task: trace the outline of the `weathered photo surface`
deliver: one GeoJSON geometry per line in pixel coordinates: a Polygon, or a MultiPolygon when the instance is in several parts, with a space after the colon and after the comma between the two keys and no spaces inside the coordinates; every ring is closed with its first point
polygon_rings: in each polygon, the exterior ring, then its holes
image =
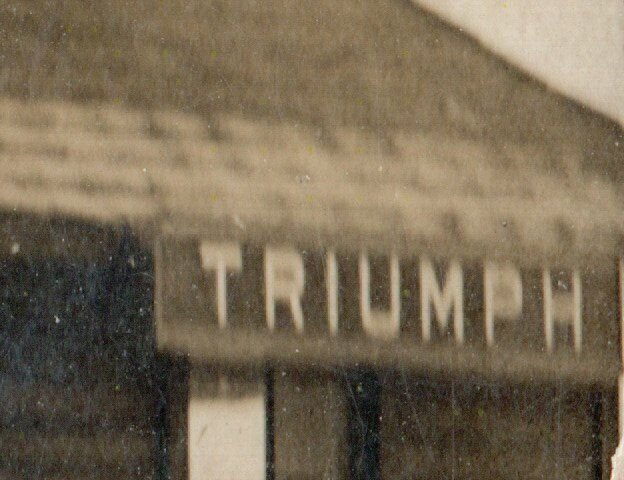
{"type": "Polygon", "coordinates": [[[616,0],[582,1],[318,0],[133,0],[5,0],[0,8],[0,479],[311,480],[475,479],[624,480],[624,379],[622,375],[624,280],[624,6],[616,0]]]}

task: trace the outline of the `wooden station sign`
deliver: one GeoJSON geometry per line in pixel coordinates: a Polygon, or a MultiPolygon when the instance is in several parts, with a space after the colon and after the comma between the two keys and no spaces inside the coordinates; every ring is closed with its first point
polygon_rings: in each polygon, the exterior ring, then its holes
{"type": "Polygon", "coordinates": [[[284,362],[306,365],[351,367],[361,365],[407,369],[435,373],[451,373],[501,376],[530,381],[562,379],[585,384],[615,385],[620,368],[618,262],[598,268],[559,269],[548,265],[538,269],[522,269],[510,263],[486,260],[465,262],[450,258],[433,258],[423,255],[401,259],[392,252],[381,254],[358,251],[312,250],[282,245],[252,245],[206,239],[168,236],[160,239],[156,248],[156,329],[159,348],[187,355],[199,360],[234,363],[284,362]]]}

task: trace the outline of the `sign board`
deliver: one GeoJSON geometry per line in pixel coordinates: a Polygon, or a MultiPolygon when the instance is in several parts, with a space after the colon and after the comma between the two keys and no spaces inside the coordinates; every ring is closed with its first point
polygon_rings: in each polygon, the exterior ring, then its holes
{"type": "Polygon", "coordinates": [[[156,316],[158,345],[164,350],[183,353],[201,360],[244,363],[283,362],[301,365],[400,367],[434,373],[489,374],[529,380],[562,378],[581,383],[614,385],[620,368],[618,272],[616,263],[598,268],[559,269],[551,266],[525,270],[511,263],[487,260],[466,262],[451,258],[432,258],[423,254],[401,259],[392,252],[382,254],[360,251],[310,250],[289,245],[254,245],[198,238],[181,238],[164,236],[156,247],[156,316]]]}

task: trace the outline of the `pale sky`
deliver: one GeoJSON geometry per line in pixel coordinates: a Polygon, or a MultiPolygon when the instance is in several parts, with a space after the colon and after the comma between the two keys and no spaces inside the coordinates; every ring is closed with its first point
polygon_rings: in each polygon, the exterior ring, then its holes
{"type": "Polygon", "coordinates": [[[553,88],[598,110],[624,125],[624,0],[412,0],[416,3],[457,25],[507,60],[533,74],[553,88]]]}

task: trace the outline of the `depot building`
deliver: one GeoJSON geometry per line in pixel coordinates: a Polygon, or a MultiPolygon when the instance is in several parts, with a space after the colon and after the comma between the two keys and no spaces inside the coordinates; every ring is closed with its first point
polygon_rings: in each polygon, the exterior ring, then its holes
{"type": "MultiPolygon", "coordinates": [[[[621,429],[622,318],[624,133],[617,123],[555,92],[489,52],[469,36],[409,2],[379,0],[364,6],[356,2],[268,3],[246,7],[210,1],[175,12],[162,4],[153,15],[133,5],[90,13],[102,39],[111,32],[111,55],[77,55],[91,48],[84,25],[66,11],[74,27],[42,46],[47,68],[14,60],[0,99],[2,338],[3,367],[0,373],[0,475],[9,478],[306,479],[482,478],[607,479],[621,429]],[[239,21],[240,29],[221,21],[195,32],[183,21],[208,22],[216,14],[239,21]],[[195,54],[201,43],[211,54],[195,54]],[[84,29],[82,44],[71,40],[84,29]]],[[[16,26],[34,14],[14,10],[16,26]]]]}

